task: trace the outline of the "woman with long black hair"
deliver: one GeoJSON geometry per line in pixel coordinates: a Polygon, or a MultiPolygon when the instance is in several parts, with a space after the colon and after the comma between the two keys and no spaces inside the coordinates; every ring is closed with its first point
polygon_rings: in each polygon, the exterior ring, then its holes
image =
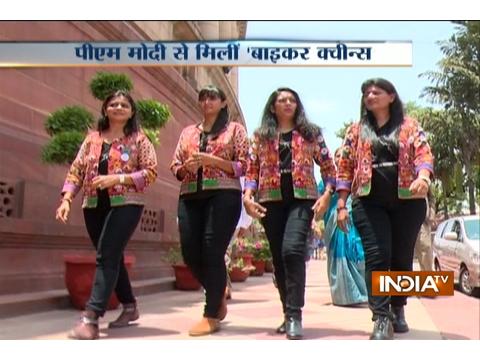
{"type": "Polygon", "coordinates": [[[343,231],[348,232],[349,214],[346,204],[347,197],[351,192],[352,200],[353,222],[360,234],[365,254],[365,278],[367,286],[369,307],[373,313],[374,329],[369,339],[393,339],[393,332],[405,332],[409,330],[405,319],[404,308],[406,304],[406,296],[372,296],[372,271],[411,271],[415,242],[426,213],[426,204],[425,200],[433,174],[433,159],[425,134],[415,119],[404,116],[402,103],[393,84],[385,79],[377,78],[367,80],[362,85],[361,120],[348,127],[342,148],[337,177],[337,190],[339,194],[337,205],[337,223],[343,231]]]}
{"type": "Polygon", "coordinates": [[[290,88],[279,88],[271,94],[265,106],[260,127],[255,131],[250,149],[245,186],[244,203],[247,213],[254,218],[260,218],[263,225],[269,242],[273,260],[275,277],[283,309],[284,321],[277,329],[277,333],[286,334],[288,339],[299,339],[303,338],[302,319],[302,309],[304,305],[305,285],[305,254],[307,247],[307,238],[314,214],[318,217],[323,216],[328,206],[331,194],[334,192],[336,171],[331,155],[326,145],[319,127],[308,121],[301,101],[298,94],[290,88]],[[326,188],[325,194],[319,197],[314,176],[314,161],[319,165],[326,188]],[[253,200],[257,195],[257,203],[253,200]]]}

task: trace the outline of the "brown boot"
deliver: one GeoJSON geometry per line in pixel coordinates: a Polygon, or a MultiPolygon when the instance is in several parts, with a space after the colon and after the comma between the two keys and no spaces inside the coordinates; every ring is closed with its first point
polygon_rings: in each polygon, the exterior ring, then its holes
{"type": "Polygon", "coordinates": [[[203,317],[201,321],[194,325],[189,331],[189,335],[192,336],[201,336],[211,334],[219,330],[220,329],[219,320],[214,318],[211,318],[203,317]]]}
{"type": "Polygon", "coordinates": [[[221,321],[224,320],[227,314],[227,303],[225,295],[222,299],[222,301],[217,315],[217,319],[221,321]]]}
{"type": "Polygon", "coordinates": [[[69,332],[68,337],[72,339],[81,340],[94,340],[99,338],[98,316],[94,312],[87,310],[82,313],[80,321],[73,329],[69,332]]]}
{"type": "Polygon", "coordinates": [[[132,303],[130,304],[123,304],[123,310],[117,319],[112,322],[111,321],[108,325],[109,328],[119,328],[129,326],[130,322],[138,320],[139,316],[139,312],[136,303],[132,303]]]}

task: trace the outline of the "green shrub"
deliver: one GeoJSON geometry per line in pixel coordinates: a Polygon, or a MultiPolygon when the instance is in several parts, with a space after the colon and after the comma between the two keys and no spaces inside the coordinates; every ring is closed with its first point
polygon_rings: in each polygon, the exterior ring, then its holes
{"type": "Polygon", "coordinates": [[[157,101],[152,99],[147,99],[145,100],[140,100],[136,102],[137,112],[140,123],[142,127],[157,130],[165,126],[171,114],[170,110],[168,106],[157,101]]]}
{"type": "Polygon", "coordinates": [[[46,163],[63,164],[71,164],[73,161],[85,137],[85,133],[78,131],[70,131],[66,132],[62,132],[54,136],[48,144],[43,147],[42,152],[42,161],[46,163]]]}
{"type": "Polygon", "coordinates": [[[155,146],[159,145],[160,143],[158,139],[158,130],[151,129],[147,128],[142,128],[143,131],[148,138],[152,143],[155,146]]]}
{"type": "Polygon", "coordinates": [[[85,133],[90,128],[91,128],[94,122],[94,116],[82,106],[67,106],[57,110],[48,116],[45,123],[45,129],[48,134],[52,136],[65,131],[76,131],[85,133]]]}
{"type": "Polygon", "coordinates": [[[120,90],[124,90],[130,92],[133,88],[133,84],[129,77],[125,74],[112,73],[106,72],[97,72],[90,82],[90,89],[93,96],[97,99],[103,101],[107,96],[116,91],[120,90]]]}
{"type": "Polygon", "coordinates": [[[183,257],[181,252],[181,248],[179,243],[172,245],[168,250],[166,254],[165,259],[169,264],[173,265],[177,265],[184,264],[183,257]]]}

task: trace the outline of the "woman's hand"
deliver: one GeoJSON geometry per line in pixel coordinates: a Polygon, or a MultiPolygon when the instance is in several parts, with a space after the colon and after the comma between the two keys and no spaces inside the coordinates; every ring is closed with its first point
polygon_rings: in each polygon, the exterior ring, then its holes
{"type": "Polygon", "coordinates": [[[57,208],[56,213],[56,220],[58,220],[64,223],[66,223],[68,219],[69,211],[70,213],[71,202],[67,200],[62,200],[62,201],[59,207],[57,208]]]}
{"type": "Polygon", "coordinates": [[[199,160],[195,159],[194,157],[190,157],[190,158],[186,160],[184,164],[184,168],[189,172],[195,174],[196,174],[201,165],[199,160]]]}
{"type": "Polygon", "coordinates": [[[328,192],[324,192],[326,193],[319,198],[318,198],[315,203],[312,207],[312,209],[314,212],[314,219],[317,220],[322,217],[323,217],[326,212],[327,211],[330,199],[330,195],[328,192]]]}
{"type": "Polygon", "coordinates": [[[253,218],[260,219],[258,218],[263,218],[266,214],[267,209],[259,204],[255,202],[251,196],[244,196],[243,199],[243,203],[246,211],[248,215],[249,215],[253,218]]]}
{"type": "Polygon", "coordinates": [[[421,178],[416,178],[412,183],[409,188],[413,195],[424,197],[426,197],[428,192],[429,186],[429,185],[425,179],[421,178]]]}
{"type": "Polygon", "coordinates": [[[99,175],[92,179],[92,185],[96,188],[101,190],[109,188],[120,183],[120,180],[119,175],[99,175]]]}
{"type": "Polygon", "coordinates": [[[342,208],[337,208],[337,225],[344,233],[348,233],[350,224],[349,214],[347,208],[345,207],[340,207],[342,208]]]}
{"type": "Polygon", "coordinates": [[[215,166],[215,162],[216,158],[215,156],[208,153],[200,152],[198,152],[193,154],[193,158],[199,162],[200,166],[204,167],[207,166],[215,166]]]}

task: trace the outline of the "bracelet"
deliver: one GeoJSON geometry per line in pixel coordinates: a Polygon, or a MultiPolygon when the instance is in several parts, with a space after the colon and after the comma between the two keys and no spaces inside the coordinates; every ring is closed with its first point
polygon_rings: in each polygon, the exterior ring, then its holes
{"type": "Polygon", "coordinates": [[[419,174],[418,179],[424,180],[427,184],[429,188],[431,184],[431,179],[428,177],[424,175],[420,175],[419,174]]]}
{"type": "Polygon", "coordinates": [[[119,183],[123,185],[124,183],[125,185],[125,176],[124,174],[120,174],[119,177],[119,183]]]}
{"type": "Polygon", "coordinates": [[[62,198],[62,200],[60,201],[64,202],[62,201],[67,201],[69,204],[70,206],[72,203],[72,199],[68,198],[62,198]]]}
{"type": "Polygon", "coordinates": [[[340,212],[340,211],[345,209],[346,210],[347,210],[346,206],[342,206],[344,207],[337,207],[336,211],[338,212],[336,213],[340,212]]]}
{"type": "Polygon", "coordinates": [[[329,189],[327,190],[329,194],[330,192],[330,195],[333,195],[335,193],[335,189],[331,188],[327,188],[329,189]]]}

